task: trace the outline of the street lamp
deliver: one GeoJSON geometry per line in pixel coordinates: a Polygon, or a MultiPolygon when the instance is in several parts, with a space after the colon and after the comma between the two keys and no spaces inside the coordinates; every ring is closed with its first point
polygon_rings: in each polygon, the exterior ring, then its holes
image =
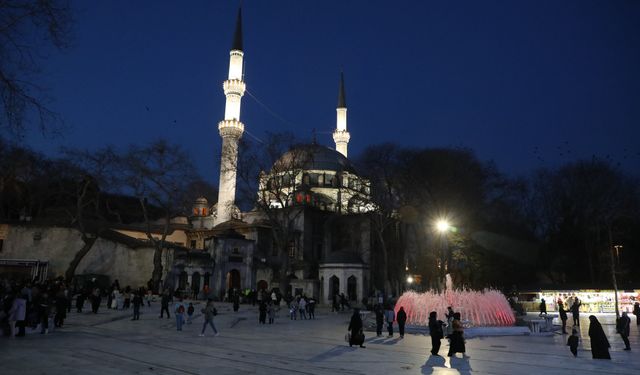
{"type": "Polygon", "coordinates": [[[436,228],[439,232],[444,233],[450,230],[451,227],[447,220],[443,219],[441,219],[436,222],[436,228]]]}
{"type": "Polygon", "coordinates": [[[406,280],[408,284],[412,284],[414,281],[413,277],[412,276],[408,276],[406,280]]]}

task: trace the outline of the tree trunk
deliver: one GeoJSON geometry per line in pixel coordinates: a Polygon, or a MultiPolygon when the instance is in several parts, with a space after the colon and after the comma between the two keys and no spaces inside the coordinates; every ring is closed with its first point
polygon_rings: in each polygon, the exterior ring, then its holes
{"type": "Polygon", "coordinates": [[[154,267],[152,273],[152,281],[156,293],[160,290],[160,284],[162,276],[163,269],[162,262],[162,256],[163,248],[161,243],[157,243],[155,247],[153,259],[153,265],[154,267]]]}
{"type": "Polygon", "coordinates": [[[383,266],[381,267],[383,283],[383,287],[385,296],[388,296],[391,291],[391,286],[388,279],[388,252],[386,247],[386,243],[384,239],[383,234],[381,230],[377,230],[376,232],[379,240],[382,254],[383,258],[383,266]]]}
{"type": "Polygon", "coordinates": [[[96,237],[89,238],[83,237],[84,246],[76,253],[73,259],[70,263],[65,273],[65,278],[68,283],[73,279],[76,270],[79,264],[87,253],[89,252],[97,239],[97,235],[96,237]]]}

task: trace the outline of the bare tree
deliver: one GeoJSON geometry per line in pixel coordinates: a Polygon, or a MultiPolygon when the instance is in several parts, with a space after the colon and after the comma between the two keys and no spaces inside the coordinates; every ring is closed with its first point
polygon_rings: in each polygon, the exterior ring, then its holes
{"type": "Polygon", "coordinates": [[[398,216],[401,205],[399,172],[401,173],[400,157],[401,149],[396,145],[387,143],[368,147],[359,158],[359,162],[370,182],[370,197],[360,196],[371,201],[361,203],[361,205],[371,204],[374,208],[369,214],[374,232],[377,238],[381,255],[381,278],[383,283],[382,288],[388,295],[394,288],[398,294],[400,281],[397,276],[392,284],[389,275],[395,268],[402,267],[404,256],[396,248],[394,262],[389,262],[389,254],[390,250],[388,244],[389,232],[393,232],[394,225],[398,224],[398,216]]]}
{"type": "Polygon", "coordinates": [[[187,206],[193,198],[188,196],[189,186],[198,179],[191,159],[188,154],[177,145],[172,145],[161,139],[145,147],[131,146],[122,159],[121,168],[125,187],[129,193],[137,197],[143,214],[147,239],[154,247],[153,269],[152,278],[154,289],[159,289],[163,273],[162,256],[168,244],[166,240],[171,230],[171,222],[174,217],[188,212],[187,206]],[[154,207],[158,209],[161,214],[160,220],[151,213],[154,207]],[[160,229],[158,236],[156,228],[159,224],[160,229]]]}
{"type": "Polygon", "coordinates": [[[82,260],[89,252],[98,238],[109,226],[107,221],[102,214],[102,209],[101,205],[103,197],[102,187],[116,190],[114,174],[117,160],[117,155],[111,147],[96,151],[64,150],[66,158],[56,163],[57,167],[59,194],[63,195],[62,200],[68,199],[70,204],[65,207],[64,211],[70,222],[80,233],[83,246],[75,254],[65,272],[65,278],[70,281],[75,274],[76,269],[82,260]]]}
{"type": "Polygon", "coordinates": [[[0,94],[2,109],[0,128],[4,128],[13,134],[22,135],[33,111],[41,132],[54,130],[60,123],[60,117],[48,107],[43,96],[43,90],[34,82],[39,70],[39,55],[50,46],[59,49],[66,47],[71,23],[71,12],[68,0],[1,0],[0,5],[0,94]]]}

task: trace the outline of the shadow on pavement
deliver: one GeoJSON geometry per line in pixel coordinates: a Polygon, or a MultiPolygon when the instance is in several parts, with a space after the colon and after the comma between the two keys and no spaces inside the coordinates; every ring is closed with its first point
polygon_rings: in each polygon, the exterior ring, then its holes
{"type": "Polygon", "coordinates": [[[436,368],[445,368],[445,358],[444,358],[440,356],[435,356],[431,355],[422,367],[421,366],[422,371],[421,373],[427,375],[425,374],[430,374],[434,373],[436,368]]]}
{"type": "Polygon", "coordinates": [[[319,362],[323,361],[337,357],[346,353],[352,352],[359,349],[355,347],[343,346],[337,346],[325,352],[311,358],[310,359],[311,362],[319,362]]]}

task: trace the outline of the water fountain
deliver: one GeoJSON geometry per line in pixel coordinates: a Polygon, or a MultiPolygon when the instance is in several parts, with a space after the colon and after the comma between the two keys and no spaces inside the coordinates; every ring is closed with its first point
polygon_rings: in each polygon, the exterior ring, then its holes
{"type": "Polygon", "coordinates": [[[437,311],[438,319],[445,320],[445,313],[449,305],[457,312],[461,312],[461,321],[468,321],[471,326],[485,327],[492,326],[511,326],[515,324],[515,317],[505,297],[500,291],[493,289],[485,289],[480,291],[465,289],[454,289],[450,275],[446,274],[446,287],[443,293],[432,291],[421,293],[410,291],[404,293],[398,300],[395,307],[396,313],[402,305],[407,314],[407,324],[414,325],[428,325],[428,316],[431,311],[437,311]]]}

